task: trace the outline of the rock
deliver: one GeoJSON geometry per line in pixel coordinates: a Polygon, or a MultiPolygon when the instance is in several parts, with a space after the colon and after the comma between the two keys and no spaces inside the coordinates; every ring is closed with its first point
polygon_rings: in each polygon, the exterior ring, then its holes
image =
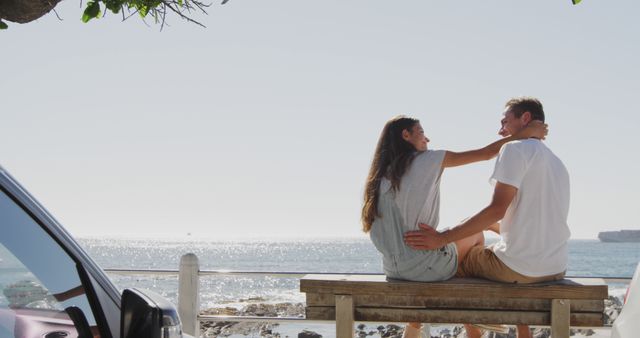
{"type": "MultiPolygon", "coordinates": [[[[260,329],[260,337],[273,338],[280,338],[280,333],[274,332],[272,326],[273,325],[266,325],[260,329]]],[[[276,326],[279,324],[275,324],[276,326]]]]}
{"type": "Polygon", "coordinates": [[[586,336],[591,336],[595,334],[595,331],[591,329],[571,329],[570,331],[570,335],[573,336],[577,334],[580,334],[586,336]]]}
{"type": "Polygon", "coordinates": [[[200,315],[221,315],[234,316],[239,315],[239,310],[235,308],[231,307],[225,307],[223,308],[212,308],[206,309],[201,311],[200,315]]]}
{"type": "Polygon", "coordinates": [[[300,303],[278,303],[274,304],[262,303],[253,303],[246,306],[240,311],[239,315],[252,316],[286,317],[304,317],[304,304],[300,303]]]}
{"type": "Polygon", "coordinates": [[[322,335],[319,334],[313,331],[308,330],[304,330],[298,334],[298,338],[322,338],[322,335]]]}
{"type": "Polygon", "coordinates": [[[619,315],[622,309],[623,304],[621,300],[617,297],[613,296],[609,296],[604,302],[605,303],[604,318],[605,324],[611,325],[619,315]]]}
{"type": "Polygon", "coordinates": [[[202,322],[200,329],[201,335],[208,337],[225,337],[238,334],[243,335],[250,335],[254,336],[258,333],[260,337],[275,338],[281,337],[279,333],[272,330],[280,324],[272,324],[264,322],[240,322],[242,323],[225,321],[223,322],[202,322]]]}
{"type": "MultiPolygon", "coordinates": [[[[241,309],[230,307],[211,308],[200,311],[202,315],[254,316],[279,317],[294,317],[303,318],[305,312],[303,303],[278,303],[274,304],[266,303],[250,303],[241,309]]],[[[200,334],[205,337],[227,337],[231,335],[239,335],[258,336],[266,338],[280,338],[280,333],[274,331],[274,328],[279,326],[279,324],[271,324],[264,322],[251,322],[243,323],[223,321],[219,322],[202,322],[200,326],[200,334]]],[[[263,301],[260,297],[246,299],[250,301],[263,301]]]]}
{"type": "MultiPolygon", "coordinates": [[[[500,333],[489,331],[488,333],[488,337],[493,338],[516,338],[516,329],[512,327],[510,327],[508,333],[500,333]]],[[[534,338],[536,338],[535,335],[534,338]]]]}
{"type": "Polygon", "coordinates": [[[360,338],[363,338],[368,336],[369,335],[368,332],[365,331],[366,327],[366,325],[361,323],[359,324],[358,324],[355,331],[355,335],[360,338]]]}
{"type": "Polygon", "coordinates": [[[401,338],[404,331],[404,328],[394,324],[390,324],[385,326],[385,328],[381,335],[382,338],[401,338]]]}
{"type": "Polygon", "coordinates": [[[258,304],[250,304],[243,308],[240,315],[251,316],[267,316],[274,317],[278,315],[273,304],[256,303],[258,304]]]}
{"type": "Polygon", "coordinates": [[[304,317],[305,311],[305,307],[303,303],[275,303],[275,309],[278,315],[282,317],[304,317]]]}
{"type": "Polygon", "coordinates": [[[213,337],[217,337],[218,333],[219,335],[219,330],[216,330],[212,328],[209,328],[205,330],[204,331],[202,334],[203,337],[208,337],[206,338],[213,337]]]}
{"type": "Polygon", "coordinates": [[[611,325],[615,320],[618,316],[620,314],[621,308],[617,308],[614,306],[607,307],[605,306],[604,314],[604,318],[605,324],[611,325]]]}
{"type": "Polygon", "coordinates": [[[607,300],[605,300],[605,304],[606,306],[609,301],[611,305],[618,307],[622,307],[623,305],[623,301],[619,298],[615,296],[609,296],[607,300]]]}
{"type": "Polygon", "coordinates": [[[538,328],[533,330],[533,337],[536,338],[550,338],[551,336],[551,330],[548,328],[538,328]]]}

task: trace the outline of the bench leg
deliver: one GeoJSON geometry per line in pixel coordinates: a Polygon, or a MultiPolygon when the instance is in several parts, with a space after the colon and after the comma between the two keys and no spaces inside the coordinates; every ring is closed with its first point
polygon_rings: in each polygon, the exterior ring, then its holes
{"type": "Polygon", "coordinates": [[[335,295],[335,303],[336,309],[335,313],[336,317],[336,338],[353,338],[354,332],[354,308],[353,299],[351,295],[335,295]]]}
{"type": "Polygon", "coordinates": [[[551,337],[556,338],[569,338],[570,330],[570,300],[566,299],[552,299],[551,316],[551,337]]]}

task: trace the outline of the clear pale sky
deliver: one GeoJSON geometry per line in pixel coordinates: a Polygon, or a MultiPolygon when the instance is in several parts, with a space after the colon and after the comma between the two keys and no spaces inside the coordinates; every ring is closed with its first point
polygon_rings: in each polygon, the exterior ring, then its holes
{"type": "MultiPolygon", "coordinates": [[[[382,124],[395,114],[408,114],[420,118],[434,149],[466,150],[496,140],[503,104],[511,96],[530,95],[542,99],[551,131],[546,143],[562,159],[571,173],[572,195],[569,223],[574,238],[595,238],[599,230],[640,228],[637,216],[640,189],[638,147],[640,76],[640,2],[586,0],[574,7],[569,0],[463,2],[355,0],[302,1],[298,0],[232,0],[224,6],[214,3],[206,16],[195,16],[208,27],[204,29],[170,16],[170,27],[148,26],[135,18],[122,23],[116,14],[83,25],[78,1],[64,1],[56,8],[63,21],[51,14],[27,25],[12,24],[0,36],[0,162],[75,235],[159,236],[260,237],[361,236],[359,218],[364,181],[382,124]]],[[[493,188],[488,184],[494,161],[445,171],[442,186],[441,226],[451,226],[487,205],[493,188]]]]}

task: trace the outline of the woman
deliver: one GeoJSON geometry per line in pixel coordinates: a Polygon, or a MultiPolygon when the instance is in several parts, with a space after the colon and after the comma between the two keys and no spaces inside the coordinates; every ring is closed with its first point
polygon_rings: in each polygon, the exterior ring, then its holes
{"type": "MultiPolygon", "coordinates": [[[[439,192],[440,178],[444,169],[490,159],[496,156],[503,144],[513,140],[535,137],[544,138],[547,126],[540,122],[532,123],[516,135],[504,138],[480,149],[463,152],[454,152],[442,150],[427,150],[428,140],[418,119],[398,115],[387,122],[380,136],[366,183],[363,209],[361,218],[364,232],[368,233],[377,250],[383,255],[383,269],[386,276],[392,278],[424,282],[450,279],[456,272],[457,267],[472,246],[484,244],[484,237],[482,233],[457,241],[437,250],[415,250],[408,247],[403,240],[403,234],[408,231],[418,230],[418,223],[428,224],[436,229],[439,221],[439,192]]],[[[420,323],[411,323],[405,330],[406,336],[419,334],[420,323]]]]}

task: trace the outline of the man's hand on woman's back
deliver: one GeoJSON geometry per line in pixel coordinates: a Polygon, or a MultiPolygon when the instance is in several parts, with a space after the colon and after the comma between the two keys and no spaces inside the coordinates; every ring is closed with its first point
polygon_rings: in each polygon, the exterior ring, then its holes
{"type": "Polygon", "coordinates": [[[420,230],[410,231],[405,233],[404,238],[405,243],[410,247],[417,250],[430,250],[437,249],[443,247],[447,244],[445,240],[440,233],[426,224],[421,223],[419,226],[420,230]]]}

